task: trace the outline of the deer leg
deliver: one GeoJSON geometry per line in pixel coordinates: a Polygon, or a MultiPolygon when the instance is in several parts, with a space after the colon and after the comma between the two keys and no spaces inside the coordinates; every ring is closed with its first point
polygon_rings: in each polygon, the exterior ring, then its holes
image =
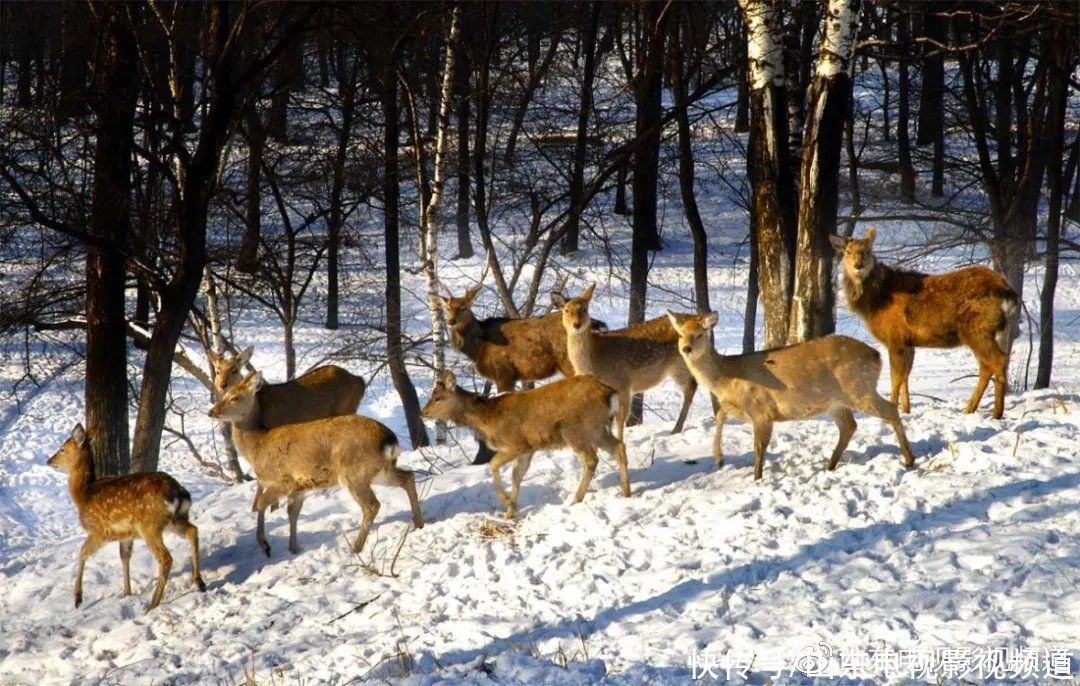
{"type": "Polygon", "coordinates": [[[490,463],[495,453],[486,443],[483,438],[479,433],[475,432],[473,433],[478,445],[476,454],[473,459],[472,464],[475,465],[482,465],[490,463]]]}
{"type": "Polygon", "coordinates": [[[148,613],[160,604],[172,562],[172,557],[165,545],[162,538],[162,530],[141,530],[140,534],[150,551],[158,561],[158,579],[150,602],[146,609],[148,613]]]}
{"type": "Polygon", "coordinates": [[[715,426],[712,449],[713,458],[717,469],[721,468],[723,464],[722,440],[723,434],[723,426],[726,418],[726,414],[722,409],[718,409],[715,414],[715,426]]]}
{"type": "Polygon", "coordinates": [[[417,529],[423,528],[424,524],[422,516],[415,484],[415,478],[413,472],[395,467],[387,472],[386,477],[389,482],[405,490],[409,500],[414,527],[417,529]]]}
{"type": "Polygon", "coordinates": [[[265,520],[265,505],[262,505],[257,511],[257,520],[256,537],[258,545],[263,551],[267,557],[271,557],[271,549],[266,539],[264,522],[265,520]]]}
{"type": "Polygon", "coordinates": [[[979,362],[979,377],[972,395],[965,409],[965,413],[974,413],[977,409],[986,388],[989,383],[991,374],[990,368],[981,359],[979,362]]]}
{"type": "Polygon", "coordinates": [[[74,593],[74,604],[77,609],[82,604],[82,581],[85,562],[90,557],[105,543],[104,539],[98,537],[94,535],[89,535],[80,550],[77,568],[74,593]]]}
{"type": "Polygon", "coordinates": [[[133,548],[133,541],[119,541],[119,550],[123,572],[123,595],[127,596],[131,595],[130,574],[130,560],[133,548]]]}
{"type": "Polygon", "coordinates": [[[291,553],[296,554],[301,552],[297,542],[297,527],[298,517],[302,507],[304,499],[304,495],[302,491],[298,491],[289,494],[287,498],[287,511],[289,522],[289,549],[291,553]]]}
{"type": "Polygon", "coordinates": [[[630,497],[631,494],[627,455],[624,443],[616,438],[610,431],[606,431],[601,438],[599,443],[601,448],[612,455],[615,460],[619,470],[620,476],[620,484],[621,492],[624,497],[630,497]]]}
{"type": "Polygon", "coordinates": [[[691,375],[688,380],[683,384],[683,403],[675,425],[671,434],[679,434],[682,430],[696,391],[697,382],[691,375]]]}
{"type": "Polygon", "coordinates": [[[631,408],[632,398],[632,394],[628,388],[626,391],[620,391],[618,395],[619,397],[618,408],[616,414],[616,436],[620,441],[624,441],[624,430],[631,408]]]}
{"type": "Polygon", "coordinates": [[[773,421],[766,419],[758,419],[753,421],[753,428],[755,451],[755,460],[754,477],[755,481],[761,480],[763,476],[764,459],[767,448],[770,441],[773,427],[773,421]]]}
{"type": "Polygon", "coordinates": [[[906,348],[903,359],[901,393],[903,406],[902,411],[905,414],[910,412],[910,399],[909,384],[910,374],[912,370],[915,353],[915,347],[906,348]]]}
{"type": "Polygon", "coordinates": [[[192,563],[192,576],[193,582],[200,592],[206,592],[206,585],[201,576],[201,570],[199,549],[198,528],[189,522],[185,522],[183,529],[184,535],[188,542],[191,549],[192,563]]]}
{"type": "Polygon", "coordinates": [[[911,468],[915,466],[915,459],[906,436],[899,413],[895,405],[890,403],[875,392],[857,400],[857,409],[869,415],[878,417],[890,425],[894,430],[906,467],[911,468]]]}
{"type": "Polygon", "coordinates": [[[890,399],[893,404],[898,406],[901,387],[903,385],[904,379],[902,372],[904,365],[905,350],[889,348],[889,358],[891,389],[890,399]]]}
{"type": "Polygon", "coordinates": [[[856,429],[857,425],[852,412],[848,407],[831,407],[828,412],[835,422],[839,430],[839,438],[835,448],[827,464],[827,468],[830,472],[835,469],[841,456],[849,443],[851,437],[856,429]]]}
{"type": "Polygon", "coordinates": [[[360,531],[353,547],[353,553],[361,552],[366,542],[370,528],[380,507],[380,504],[369,484],[365,483],[351,483],[347,486],[351,494],[360,506],[362,511],[362,522],[360,531]]]}
{"type": "Polygon", "coordinates": [[[582,477],[577,491],[571,504],[580,503],[583,499],[593,478],[598,462],[598,458],[595,448],[588,446],[574,447],[575,452],[578,456],[582,466],[582,477]]]}
{"type": "Polygon", "coordinates": [[[506,493],[502,485],[500,472],[503,466],[516,458],[516,454],[506,451],[498,451],[492,460],[491,465],[491,470],[496,494],[499,499],[507,508],[504,516],[508,519],[513,519],[516,514],[516,503],[506,493]]]}
{"type": "Polygon", "coordinates": [[[991,361],[991,370],[994,376],[995,388],[994,408],[992,418],[999,419],[1003,417],[1004,399],[1007,389],[1007,384],[1006,375],[1008,363],[1008,358],[1003,352],[999,356],[995,356],[995,359],[991,361]]]}
{"type": "Polygon", "coordinates": [[[512,473],[512,483],[510,499],[513,503],[517,502],[522,481],[530,466],[533,455],[532,450],[521,454],[516,459],[512,473]]]}

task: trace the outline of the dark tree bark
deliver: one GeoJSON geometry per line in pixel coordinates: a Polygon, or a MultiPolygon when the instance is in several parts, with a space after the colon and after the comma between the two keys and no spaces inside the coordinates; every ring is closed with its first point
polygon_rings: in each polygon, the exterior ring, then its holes
{"type": "Polygon", "coordinates": [[[626,191],[628,172],[628,161],[624,161],[618,168],[617,173],[613,213],[622,216],[630,216],[630,211],[626,191]]]}
{"type": "Polygon", "coordinates": [[[288,107],[291,95],[295,91],[303,87],[304,77],[304,70],[303,59],[304,49],[302,40],[296,40],[285,52],[279,63],[275,78],[273,82],[273,91],[266,126],[268,136],[278,142],[288,142],[288,107]]]}
{"type": "Polygon", "coordinates": [[[568,218],[561,248],[563,254],[571,254],[579,249],[581,200],[584,189],[584,172],[588,142],[588,125],[592,110],[594,81],[597,55],[596,44],[602,4],[598,2],[591,5],[586,30],[581,40],[584,54],[584,64],[580,94],[575,144],[569,188],[569,204],[572,209],[568,218]]]}
{"type": "Polygon", "coordinates": [[[339,91],[341,99],[341,120],[333,166],[329,214],[327,224],[327,301],[326,328],[333,330],[339,328],[339,258],[340,240],[345,214],[343,207],[343,194],[349,142],[351,138],[359,73],[360,60],[355,55],[347,72],[339,74],[339,91]]]}
{"type": "Polygon", "coordinates": [[[254,97],[246,105],[244,113],[244,131],[249,153],[246,166],[245,183],[245,230],[237,256],[235,265],[237,270],[243,273],[254,274],[258,269],[258,252],[261,238],[262,198],[261,186],[264,154],[267,131],[263,124],[254,97]]]}
{"type": "MultiPolygon", "coordinates": [[[[944,190],[944,58],[941,50],[931,43],[925,45],[922,63],[922,84],[920,93],[917,144],[922,146],[933,144],[932,183],[932,197],[943,197],[944,190]]],[[[939,44],[944,43],[946,35],[945,22],[929,5],[929,10],[922,15],[921,32],[924,37],[939,44]]]]}
{"type": "Polygon", "coordinates": [[[30,108],[33,104],[33,96],[32,89],[35,34],[31,29],[35,22],[35,16],[38,10],[36,3],[11,3],[10,6],[18,9],[13,11],[13,15],[18,19],[17,24],[22,30],[14,38],[17,67],[16,82],[16,106],[22,108],[30,108]]]}
{"type": "Polygon", "coordinates": [[[829,0],[826,10],[825,25],[817,70],[810,87],[809,103],[800,172],[800,190],[795,275],[789,341],[795,343],[831,333],[835,330],[833,268],[833,250],[829,238],[836,234],[840,151],[851,90],[850,70],[861,7],[861,0],[829,0]]]}
{"type": "Polygon", "coordinates": [[[65,122],[71,118],[85,113],[88,105],[87,100],[88,61],[91,48],[89,41],[92,35],[86,29],[92,18],[83,3],[63,3],[60,7],[61,32],[59,90],[56,113],[57,122],[65,122]]]}
{"type": "Polygon", "coordinates": [[[1047,223],[1045,276],[1040,296],[1040,333],[1037,374],[1034,387],[1039,390],[1050,386],[1053,358],[1054,300],[1058,277],[1062,211],[1064,184],[1063,164],[1065,119],[1068,100],[1068,76],[1075,68],[1076,33],[1074,27],[1062,26],[1057,29],[1053,46],[1054,62],[1050,72],[1048,125],[1050,130],[1050,138],[1047,171],[1048,212],[1047,223]]]}
{"type": "Polygon", "coordinates": [[[739,50],[737,59],[741,61],[742,67],[737,69],[738,78],[735,127],[735,133],[748,133],[750,129],[750,107],[747,47],[746,32],[744,26],[740,26],[738,30],[739,42],[739,50]]]}
{"type": "Polygon", "coordinates": [[[897,135],[899,171],[900,179],[900,198],[906,202],[913,202],[915,198],[915,173],[912,163],[909,133],[909,79],[907,54],[910,49],[909,14],[905,11],[898,11],[893,15],[898,27],[899,54],[898,67],[899,73],[897,135]]]}
{"type": "Polygon", "coordinates": [[[114,246],[115,252],[88,248],[86,262],[86,421],[96,473],[100,475],[126,474],[131,467],[128,432],[126,323],[125,316],[125,265],[120,255],[126,248],[130,224],[131,171],[134,142],[134,119],[137,97],[137,53],[134,35],[122,3],[100,7],[101,37],[95,61],[95,97],[96,141],[91,206],[90,233],[114,246]]]}
{"type": "Polygon", "coordinates": [[[386,278],[385,283],[387,350],[387,362],[391,377],[401,399],[413,449],[429,445],[429,439],[420,415],[420,407],[416,391],[405,365],[401,326],[401,308],[399,226],[399,200],[400,190],[398,146],[400,132],[397,77],[392,64],[386,64],[381,75],[381,97],[384,120],[383,172],[384,228],[386,278]]]}

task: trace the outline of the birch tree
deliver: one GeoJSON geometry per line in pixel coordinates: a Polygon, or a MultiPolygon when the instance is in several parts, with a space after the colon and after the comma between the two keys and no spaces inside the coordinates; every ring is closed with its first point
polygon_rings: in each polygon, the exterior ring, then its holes
{"type": "Polygon", "coordinates": [[[768,0],[740,0],[747,31],[748,79],[750,106],[750,129],[747,167],[752,189],[751,233],[759,259],[758,280],[765,318],[765,348],[783,346],[788,334],[795,244],[795,192],[788,147],[786,89],[781,26],[777,4],[768,0]]]}
{"type": "Polygon", "coordinates": [[[788,339],[791,344],[833,332],[835,328],[833,269],[833,250],[828,239],[835,233],[837,218],[839,166],[844,127],[851,91],[851,69],[861,5],[860,0],[829,0],[825,10],[819,57],[810,87],[801,162],[795,272],[791,316],[788,339]]]}

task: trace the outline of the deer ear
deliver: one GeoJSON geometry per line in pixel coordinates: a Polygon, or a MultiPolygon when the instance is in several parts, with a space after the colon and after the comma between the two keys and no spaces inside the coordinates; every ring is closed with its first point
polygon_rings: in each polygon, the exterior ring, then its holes
{"type": "Polygon", "coordinates": [[[71,434],[71,438],[79,448],[85,445],[87,438],[86,431],[81,423],[77,423],[73,429],[71,434]]]}
{"type": "Polygon", "coordinates": [[[242,384],[254,392],[259,390],[264,384],[263,376],[261,371],[251,372],[243,381],[242,384]]]}
{"type": "Polygon", "coordinates": [[[550,296],[551,302],[553,306],[560,309],[566,304],[567,300],[565,296],[561,293],[556,291],[551,291],[550,296]]]}
{"type": "Polygon", "coordinates": [[[448,390],[454,390],[457,386],[456,378],[453,372],[448,369],[443,369],[437,376],[437,383],[441,384],[448,390]]]}
{"type": "Polygon", "coordinates": [[[581,298],[587,301],[591,300],[591,299],[595,290],[595,282],[590,284],[582,294],[581,298]]]}
{"type": "Polygon", "coordinates": [[[670,310],[667,311],[667,316],[673,329],[678,333],[681,334],[680,323],[675,313],[670,310]]]}
{"type": "Polygon", "coordinates": [[[876,236],[876,231],[873,227],[869,227],[867,231],[865,239],[869,244],[872,247],[874,241],[876,236]]]}
{"type": "Polygon", "coordinates": [[[438,306],[446,309],[448,306],[448,299],[440,295],[436,294],[433,296],[438,306]]]}
{"type": "Polygon", "coordinates": [[[208,358],[210,359],[211,363],[215,365],[219,363],[220,358],[213,349],[207,349],[208,358]]]}
{"type": "Polygon", "coordinates": [[[237,357],[237,366],[242,367],[249,363],[254,351],[253,346],[249,346],[242,351],[237,357]]]}
{"type": "Polygon", "coordinates": [[[710,329],[716,326],[718,322],[718,313],[714,311],[706,314],[702,316],[701,321],[702,325],[710,329]]]}
{"type": "Polygon", "coordinates": [[[833,247],[838,253],[842,253],[845,249],[846,241],[843,237],[835,235],[830,235],[829,238],[830,242],[833,247]]]}

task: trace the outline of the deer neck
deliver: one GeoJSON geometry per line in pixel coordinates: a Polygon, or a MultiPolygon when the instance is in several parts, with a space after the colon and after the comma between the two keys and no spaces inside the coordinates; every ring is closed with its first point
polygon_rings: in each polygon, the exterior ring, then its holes
{"type": "Polygon", "coordinates": [[[593,358],[594,344],[591,323],[579,331],[567,330],[567,355],[576,373],[581,374],[588,374],[593,373],[593,358]]]}
{"type": "Polygon", "coordinates": [[[468,395],[450,420],[457,424],[464,424],[472,428],[484,438],[485,442],[491,445],[492,441],[498,434],[497,427],[498,419],[493,402],[489,399],[474,395],[468,395]]]}
{"type": "Polygon", "coordinates": [[[452,346],[462,352],[467,357],[472,360],[476,360],[479,354],[481,331],[480,326],[474,316],[462,329],[451,328],[450,332],[451,342],[452,346]]]}
{"type": "Polygon", "coordinates": [[[70,496],[78,511],[82,511],[89,497],[89,488],[94,479],[94,470],[92,460],[88,454],[69,472],[68,481],[68,488],[70,496]]]}
{"type": "Polygon", "coordinates": [[[730,375],[728,358],[719,354],[711,346],[703,354],[691,359],[684,356],[685,361],[691,373],[699,383],[709,388],[713,387],[719,379],[730,375]]]}
{"type": "Polygon", "coordinates": [[[252,463],[261,438],[265,435],[266,431],[261,422],[261,414],[256,403],[251,412],[241,419],[232,422],[233,437],[239,450],[248,461],[252,463]]]}
{"type": "Polygon", "coordinates": [[[854,278],[845,273],[844,279],[845,295],[852,310],[863,311],[870,309],[875,299],[875,294],[883,283],[890,269],[875,258],[874,264],[866,275],[861,278],[854,278]]]}

